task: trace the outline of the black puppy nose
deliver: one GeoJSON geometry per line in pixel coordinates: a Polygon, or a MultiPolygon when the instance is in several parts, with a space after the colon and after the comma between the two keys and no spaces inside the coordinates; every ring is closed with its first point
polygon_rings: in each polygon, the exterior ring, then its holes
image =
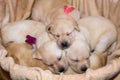
{"type": "Polygon", "coordinates": [[[59,72],[64,72],[65,71],[64,67],[60,67],[62,68],[59,68],[59,72]]]}
{"type": "Polygon", "coordinates": [[[85,66],[81,68],[81,71],[85,72],[87,69],[87,67],[85,66]]]}
{"type": "Polygon", "coordinates": [[[61,43],[62,47],[65,48],[63,47],[68,47],[68,42],[65,41],[61,43]]]}

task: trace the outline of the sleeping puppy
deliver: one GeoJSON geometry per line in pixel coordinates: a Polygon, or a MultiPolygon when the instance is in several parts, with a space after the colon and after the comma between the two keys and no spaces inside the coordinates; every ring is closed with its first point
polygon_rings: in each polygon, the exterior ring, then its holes
{"type": "MultiPolygon", "coordinates": [[[[1,31],[2,31],[2,36],[4,44],[4,45],[9,42],[14,41],[16,43],[23,43],[21,44],[25,43],[26,38],[26,34],[27,36],[28,34],[35,37],[37,40],[36,39],[35,49],[33,47],[33,50],[39,49],[42,50],[43,48],[41,47],[46,46],[44,47],[50,46],[48,45],[45,46],[44,44],[50,41],[49,37],[47,33],[44,29],[44,25],[42,25],[42,24],[38,22],[25,20],[26,21],[20,21],[8,24],[8,25],[3,27],[1,31]],[[35,26],[36,24],[36,28],[35,26]]],[[[58,66],[55,66],[55,73],[63,72],[68,68],[65,66],[65,67],[63,66],[63,68],[59,68],[61,67],[61,65],[67,65],[68,64],[64,64],[64,60],[63,59],[63,64],[61,60],[60,63],[57,64],[57,61],[56,64],[58,66]]],[[[45,57],[46,55],[46,57],[45,59],[49,59],[48,58],[46,58],[51,55],[54,56],[54,59],[57,59],[58,56],[56,56],[57,51],[58,51],[59,50],[60,51],[62,50],[60,50],[56,48],[58,46],[53,45],[57,50],[56,52],[54,52],[54,48],[52,46],[52,49],[50,48],[52,52],[51,53],[51,54],[47,53],[49,52],[49,50],[45,50],[45,52],[42,52],[46,54],[45,57]],[[53,52],[54,54],[52,54],[53,52]]],[[[55,39],[54,41],[54,45],[56,43],[55,39]]],[[[59,52],[59,54],[61,53],[62,55],[62,52],[59,52]]],[[[45,61],[43,60],[42,60],[43,62],[45,61]]],[[[55,60],[50,60],[53,61],[55,60]]],[[[43,55],[42,57],[44,57],[43,55]]]]}
{"type": "Polygon", "coordinates": [[[23,21],[18,21],[11,23],[9,23],[1,28],[1,33],[3,44],[5,44],[11,41],[13,41],[19,43],[25,43],[26,37],[28,35],[32,35],[30,36],[37,37],[41,35],[39,34],[43,34],[41,33],[45,32],[45,28],[43,24],[39,22],[30,20],[21,20],[23,21]]]}
{"type": "Polygon", "coordinates": [[[87,69],[88,67],[89,69],[89,61],[90,51],[89,47],[85,42],[84,40],[75,40],[71,46],[69,46],[71,47],[66,50],[67,52],[67,59],[69,63],[71,68],[76,72],[81,73],[85,72],[87,69]]]}
{"type": "Polygon", "coordinates": [[[76,41],[75,39],[73,43],[67,50],[67,58],[72,69],[77,72],[79,73],[83,73],[84,72],[89,68],[95,69],[105,65],[106,64],[106,60],[108,55],[108,52],[112,50],[109,49],[113,49],[111,47],[113,46],[115,41],[116,41],[117,35],[117,33],[114,25],[107,20],[103,18],[99,17],[100,18],[96,17],[87,17],[85,18],[84,18],[80,20],[79,19],[79,23],[80,33],[76,33],[77,37],[76,35],[76,41]]]}
{"type": "Polygon", "coordinates": [[[105,65],[106,63],[106,59],[107,59],[105,54],[92,54],[90,53],[90,49],[88,45],[86,44],[84,40],[75,40],[71,46],[71,47],[66,50],[67,52],[67,59],[70,65],[70,66],[73,70],[74,71],[78,73],[85,73],[83,72],[87,71],[88,68],[96,69],[105,65]]]}
{"type": "Polygon", "coordinates": [[[10,42],[6,44],[5,47],[8,52],[8,53],[7,57],[8,56],[14,57],[13,58],[15,61],[15,63],[26,66],[35,67],[40,67],[45,70],[48,69],[47,65],[43,64],[43,62],[39,60],[35,59],[33,59],[32,55],[34,51],[33,50],[31,45],[26,43],[20,43],[10,42]]]}
{"type": "Polygon", "coordinates": [[[80,18],[80,14],[78,10],[74,9],[72,12],[71,10],[69,14],[69,15],[66,15],[64,11],[64,6],[72,7],[70,6],[72,5],[68,4],[68,1],[66,0],[36,0],[33,6],[32,11],[31,17],[33,21],[34,20],[42,22],[47,25],[51,23],[52,21],[53,23],[56,18],[70,18],[70,16],[69,16],[70,14],[72,18],[73,16],[75,20],[79,19],[80,18]]]}
{"type": "Polygon", "coordinates": [[[114,47],[117,39],[117,33],[116,28],[114,24],[108,20],[102,17],[97,17],[89,16],[91,17],[87,17],[79,20],[78,23],[80,31],[79,33],[76,33],[76,38],[80,38],[78,37],[82,35],[83,36],[82,39],[84,39],[87,45],[88,43],[90,50],[91,51],[93,52],[91,53],[96,53],[100,54],[105,52],[107,49],[111,49],[111,48],[114,43],[114,47]]]}
{"type": "Polygon", "coordinates": [[[46,29],[49,35],[50,39],[55,39],[57,41],[57,45],[62,49],[66,49],[67,48],[71,45],[74,40],[74,31],[79,31],[78,28],[77,22],[80,18],[80,12],[70,5],[66,3],[68,2],[65,0],[38,0],[33,7],[32,14],[32,19],[35,20],[42,21],[47,26],[46,29]]]}
{"type": "Polygon", "coordinates": [[[65,20],[61,19],[58,19],[60,20],[55,20],[54,22],[49,25],[48,24],[48,29],[47,30],[50,37],[51,40],[51,38],[56,40],[57,42],[57,46],[58,44],[59,48],[64,49],[66,49],[70,47],[73,42],[75,38],[74,32],[78,31],[77,30],[77,23],[74,22],[73,24],[72,20],[68,19],[63,19],[65,20]]]}
{"type": "Polygon", "coordinates": [[[7,44],[7,43],[12,41],[16,43],[26,43],[27,37],[27,35],[29,35],[33,37],[34,38],[36,38],[36,40],[34,44],[32,44],[33,48],[34,49],[39,48],[41,45],[50,40],[48,34],[45,30],[45,25],[44,25],[41,23],[36,21],[28,20],[21,20],[23,21],[18,21],[11,23],[8,24],[2,27],[1,30],[2,41],[3,45],[7,44]]]}
{"type": "Polygon", "coordinates": [[[68,63],[66,59],[64,51],[63,51],[60,49],[58,47],[55,41],[49,41],[45,43],[36,51],[35,52],[33,55],[34,58],[42,60],[43,62],[44,63],[49,66],[47,67],[54,73],[58,74],[62,72],[65,72],[66,71],[68,67],[68,63]]]}
{"type": "MultiPolygon", "coordinates": [[[[6,44],[5,43],[5,47],[8,52],[8,53],[7,57],[8,56],[14,57],[13,58],[16,64],[19,64],[24,66],[35,67],[39,67],[43,69],[44,70],[48,70],[48,66],[43,63],[42,61],[35,59],[33,59],[32,55],[33,51],[32,46],[26,43],[20,43],[10,42],[6,44]]],[[[3,79],[1,80],[11,80],[9,73],[0,68],[0,74],[3,79]]]]}

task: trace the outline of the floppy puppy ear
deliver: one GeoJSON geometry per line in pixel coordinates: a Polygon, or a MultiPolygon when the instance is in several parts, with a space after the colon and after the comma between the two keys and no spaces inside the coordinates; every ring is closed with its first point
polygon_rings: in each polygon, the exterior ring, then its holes
{"type": "Polygon", "coordinates": [[[40,59],[41,61],[42,58],[38,50],[36,50],[32,53],[32,57],[36,59],[40,59]]]}
{"type": "Polygon", "coordinates": [[[46,27],[46,31],[49,33],[51,33],[51,27],[53,26],[49,25],[46,27]]]}
{"type": "Polygon", "coordinates": [[[50,39],[54,39],[52,33],[51,35],[51,31],[52,25],[48,25],[46,28],[46,30],[50,38],[50,39]]]}
{"type": "Polygon", "coordinates": [[[25,43],[25,45],[27,48],[32,49],[33,47],[33,46],[27,43],[25,43]]]}
{"type": "Polygon", "coordinates": [[[80,32],[80,30],[78,26],[75,26],[75,30],[79,32],[80,32]]]}
{"type": "Polygon", "coordinates": [[[77,22],[75,20],[74,26],[76,31],[80,32],[80,30],[77,22]]]}

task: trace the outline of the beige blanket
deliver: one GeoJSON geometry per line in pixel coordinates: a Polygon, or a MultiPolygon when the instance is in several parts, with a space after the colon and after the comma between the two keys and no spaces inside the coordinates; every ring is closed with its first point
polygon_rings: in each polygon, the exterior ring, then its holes
{"type": "Polygon", "coordinates": [[[0,0],[0,25],[1,23],[0,27],[5,24],[9,22],[11,22],[21,20],[27,19],[30,15],[31,13],[32,6],[34,2],[34,0],[0,0]]]}
{"type": "Polygon", "coordinates": [[[0,65],[4,70],[9,72],[10,74],[10,78],[11,76],[12,80],[107,80],[112,77],[120,71],[120,58],[118,58],[114,60],[109,64],[106,65],[106,66],[96,70],[93,70],[89,69],[86,73],[82,74],[68,75],[62,75],[64,74],[58,75],[54,75],[49,71],[44,71],[41,69],[37,67],[29,67],[23,66],[16,64],[15,63],[13,59],[11,58],[13,57],[6,57],[7,53],[7,52],[1,44],[0,46],[0,65]]]}
{"type": "MultiPolygon", "coordinates": [[[[114,24],[120,27],[120,0],[67,0],[69,3],[79,10],[80,10],[81,14],[81,17],[90,16],[90,15],[95,16],[103,16],[109,19],[113,22],[116,23],[114,24]]],[[[33,5],[35,0],[0,0],[0,23],[2,22],[6,15],[7,17],[8,15],[10,16],[6,18],[9,18],[9,22],[20,20],[27,19],[29,17],[30,17],[31,12],[32,8],[33,5]]]]}
{"type": "MultiPolygon", "coordinates": [[[[7,58],[5,57],[7,53],[5,49],[1,47],[0,50],[0,56],[1,54],[0,61],[0,66],[2,66],[2,68],[10,72],[10,74],[13,80],[29,80],[27,79],[34,80],[70,80],[101,80],[101,79],[103,80],[110,75],[112,75],[113,72],[116,73],[120,71],[120,58],[119,58],[115,60],[110,64],[109,64],[104,67],[97,70],[89,70],[85,73],[87,74],[75,75],[54,75],[52,74],[48,71],[44,71],[41,69],[22,66],[15,64],[12,58],[7,58]],[[32,75],[34,76],[31,76],[32,75]]],[[[117,30],[119,30],[120,26],[120,0],[68,0],[68,2],[77,8],[81,13],[81,17],[90,16],[90,15],[95,16],[103,16],[111,20],[116,26],[117,30]]],[[[3,27],[1,26],[10,22],[27,19],[29,18],[31,13],[32,7],[34,3],[35,0],[0,0],[0,27],[3,27]]],[[[117,48],[120,49],[120,43],[118,42],[118,44],[117,48]]],[[[120,41],[120,37],[118,37],[118,41],[119,41],[120,41]]],[[[120,80],[119,76],[116,80],[120,80]]]]}

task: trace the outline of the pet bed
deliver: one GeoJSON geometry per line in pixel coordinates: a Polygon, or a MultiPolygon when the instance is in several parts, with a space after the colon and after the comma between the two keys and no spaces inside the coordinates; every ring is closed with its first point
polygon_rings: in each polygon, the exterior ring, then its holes
{"type": "MultiPolygon", "coordinates": [[[[86,73],[82,74],[68,75],[60,74],[62,75],[57,75],[53,74],[49,71],[45,71],[40,68],[36,67],[29,67],[23,66],[16,64],[15,64],[14,60],[10,57],[6,57],[7,53],[7,52],[3,46],[1,44],[0,47],[0,64],[1,68],[8,72],[9,72],[10,76],[12,79],[13,80],[107,80],[115,75],[119,73],[120,69],[120,60],[119,56],[118,58],[111,61],[112,62],[103,67],[96,70],[89,69],[86,73]]],[[[90,16],[102,16],[111,20],[116,26],[117,30],[118,30],[120,26],[120,1],[118,0],[68,0],[69,3],[79,10],[80,10],[81,14],[81,17],[90,16]]],[[[16,20],[21,20],[29,18],[29,17],[31,13],[32,5],[33,5],[35,0],[0,0],[0,27],[5,24],[9,22],[18,21],[16,20]],[[24,11],[23,9],[24,6],[24,11]]],[[[119,35],[118,36],[118,44],[116,48],[119,50],[120,48],[119,41],[120,41],[119,37],[120,39],[119,35]]],[[[120,78],[119,78],[115,80],[120,80],[120,78]]],[[[118,31],[118,35],[119,34],[119,31],[118,31]]]]}
{"type": "Polygon", "coordinates": [[[49,71],[44,71],[40,68],[36,67],[29,67],[23,66],[16,64],[15,63],[13,59],[11,58],[13,57],[6,57],[7,53],[7,52],[1,44],[0,47],[0,66],[6,71],[10,73],[10,78],[11,76],[12,80],[104,80],[108,79],[112,77],[120,71],[120,58],[118,58],[114,60],[109,64],[106,65],[106,66],[96,70],[89,69],[86,73],[82,74],[68,75],[62,75],[64,74],[58,75],[53,74],[49,71]]]}

